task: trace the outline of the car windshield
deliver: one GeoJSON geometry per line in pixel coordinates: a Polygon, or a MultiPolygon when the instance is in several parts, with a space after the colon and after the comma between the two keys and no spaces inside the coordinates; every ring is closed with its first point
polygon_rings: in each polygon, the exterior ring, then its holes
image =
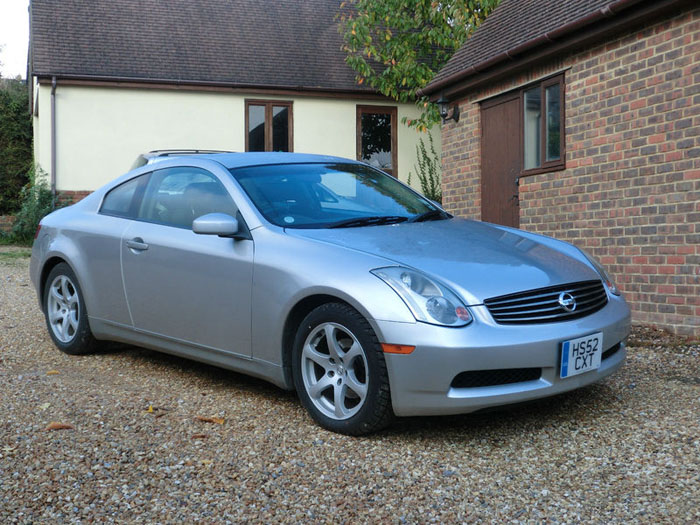
{"type": "Polygon", "coordinates": [[[230,169],[231,173],[244,189],[258,209],[269,222],[287,228],[322,228],[353,227],[396,223],[409,221],[436,220],[450,217],[436,205],[405,186],[392,177],[382,172],[361,164],[324,163],[270,165],[230,169]]]}

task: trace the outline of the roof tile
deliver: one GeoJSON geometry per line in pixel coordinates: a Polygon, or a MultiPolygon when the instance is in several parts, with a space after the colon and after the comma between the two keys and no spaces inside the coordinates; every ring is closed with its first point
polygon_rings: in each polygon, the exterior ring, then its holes
{"type": "Polygon", "coordinates": [[[615,2],[617,0],[502,0],[499,5],[438,73],[430,84],[434,84],[486,61],[536,38],[587,16],[615,2]]]}
{"type": "Polygon", "coordinates": [[[31,18],[33,55],[32,74],[45,75],[195,82],[252,87],[372,92],[368,87],[356,85],[354,72],[346,63],[336,17],[341,0],[307,0],[296,2],[277,0],[90,0],[31,0],[31,18]]]}

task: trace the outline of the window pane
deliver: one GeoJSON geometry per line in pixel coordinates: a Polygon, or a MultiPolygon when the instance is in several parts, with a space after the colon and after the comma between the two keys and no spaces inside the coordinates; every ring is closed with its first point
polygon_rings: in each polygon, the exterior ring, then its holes
{"type": "Polygon", "coordinates": [[[232,200],[223,186],[214,176],[203,170],[197,169],[186,169],[174,168],[155,172],[149,184],[139,217],[144,220],[161,224],[190,229],[193,220],[208,213],[225,213],[235,217],[236,209],[232,200]]]}
{"type": "Polygon", "coordinates": [[[261,105],[248,105],[248,151],[265,151],[265,106],[261,105]]]}
{"type": "Polygon", "coordinates": [[[123,217],[134,217],[135,213],[133,212],[132,205],[136,191],[145,176],[139,176],[111,190],[106,196],[100,210],[101,213],[123,217]]]}
{"type": "Polygon", "coordinates": [[[392,169],[391,134],[391,113],[363,113],[361,117],[362,139],[362,144],[361,159],[374,167],[381,169],[392,169]]]}
{"type": "Polygon", "coordinates": [[[560,128],[561,124],[560,120],[561,114],[560,110],[561,106],[560,97],[560,88],[559,83],[546,88],[546,98],[547,116],[546,127],[546,161],[558,160],[560,157],[560,128]]]}
{"type": "Polygon", "coordinates": [[[339,163],[335,164],[304,164],[276,165],[234,168],[230,171],[262,214],[273,224],[287,228],[324,228],[345,220],[382,216],[395,216],[409,218],[436,209],[434,205],[399,182],[392,176],[364,165],[339,163]]]}
{"type": "Polygon", "coordinates": [[[541,104],[540,87],[526,91],[524,94],[524,169],[532,169],[541,166],[540,152],[541,104]]]}
{"type": "Polygon", "coordinates": [[[273,116],[272,130],[273,136],[273,151],[289,151],[289,114],[288,107],[284,106],[273,106],[272,110],[273,116]]]}

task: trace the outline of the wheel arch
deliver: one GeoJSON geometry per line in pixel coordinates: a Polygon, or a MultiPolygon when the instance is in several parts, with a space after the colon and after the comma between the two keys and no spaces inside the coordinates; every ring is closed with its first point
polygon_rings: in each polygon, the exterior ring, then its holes
{"type": "Polygon", "coordinates": [[[340,303],[348,306],[356,310],[372,324],[371,319],[354,305],[336,295],[332,295],[327,293],[319,293],[307,296],[299,300],[290,310],[285,321],[282,336],[282,361],[285,381],[289,389],[294,389],[294,384],[292,373],[292,356],[294,341],[301,321],[312,311],[316,308],[324,304],[333,303],[340,303]]]}
{"type": "Polygon", "coordinates": [[[40,303],[42,311],[45,311],[44,297],[47,279],[50,273],[58,264],[63,263],[67,264],[72,270],[75,275],[75,271],[73,267],[65,258],[55,255],[48,258],[44,263],[41,270],[40,275],[39,283],[40,303]]]}

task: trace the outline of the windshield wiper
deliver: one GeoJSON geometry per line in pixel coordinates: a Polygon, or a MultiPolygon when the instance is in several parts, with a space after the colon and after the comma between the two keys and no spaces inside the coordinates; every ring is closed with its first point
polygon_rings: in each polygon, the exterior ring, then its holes
{"type": "Polygon", "coordinates": [[[441,220],[451,218],[449,214],[439,209],[434,209],[415,216],[408,220],[408,222],[420,222],[439,219],[441,220]]]}
{"type": "Polygon", "coordinates": [[[408,217],[400,216],[372,216],[368,217],[364,217],[342,220],[331,224],[327,228],[334,228],[357,227],[375,225],[393,224],[406,221],[408,217]]]}

